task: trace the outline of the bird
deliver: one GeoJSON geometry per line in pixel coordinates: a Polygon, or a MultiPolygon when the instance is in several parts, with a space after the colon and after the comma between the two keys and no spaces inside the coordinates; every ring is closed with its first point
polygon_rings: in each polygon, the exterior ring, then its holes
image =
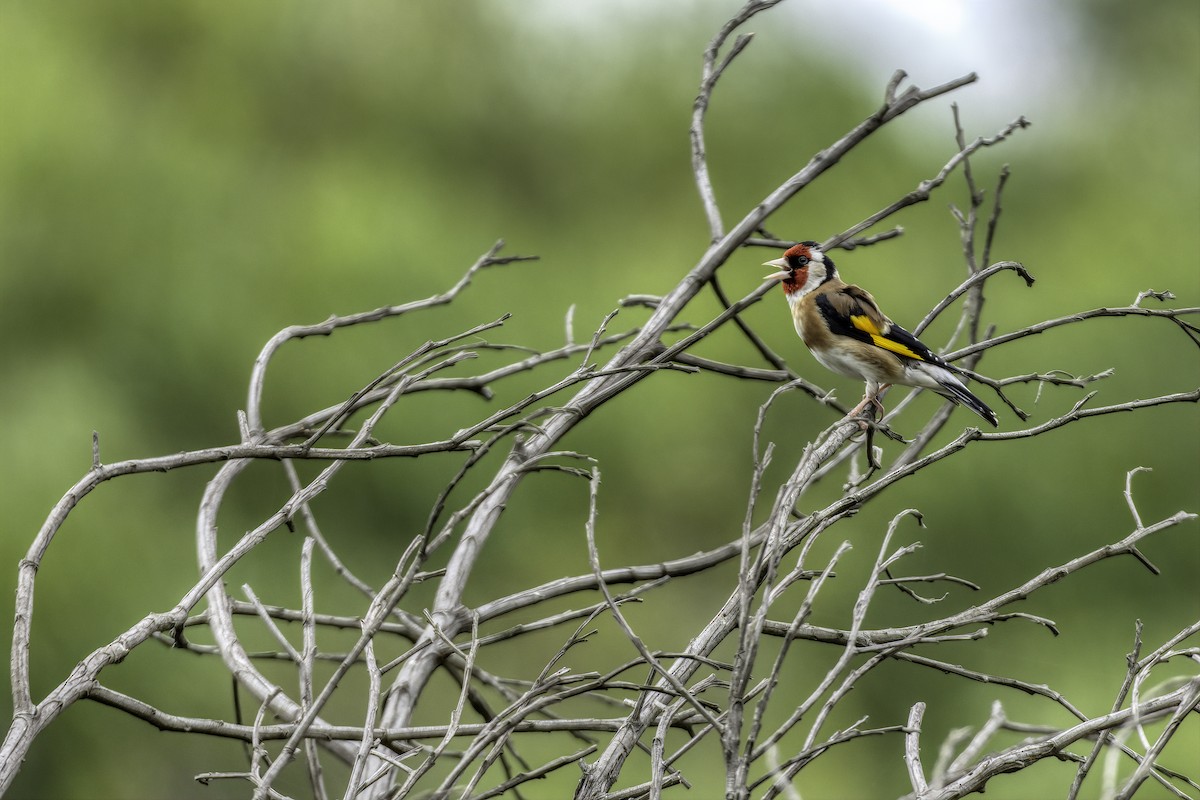
{"type": "Polygon", "coordinates": [[[796,331],[819,363],[835,373],[864,381],[867,387],[863,399],[847,416],[856,416],[871,403],[883,415],[884,409],[878,395],[881,390],[892,384],[928,389],[957,404],[967,407],[994,426],[998,426],[997,414],[965,386],[961,371],[944,360],[909,332],[885,316],[870,293],[841,279],[833,262],[814,241],[803,241],[787,249],[781,257],[763,264],[776,270],[763,278],[779,281],[790,307],[796,331]]]}

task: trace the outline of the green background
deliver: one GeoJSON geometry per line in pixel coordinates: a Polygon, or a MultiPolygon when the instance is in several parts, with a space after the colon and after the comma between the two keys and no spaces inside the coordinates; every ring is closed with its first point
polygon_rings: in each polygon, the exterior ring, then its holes
{"type": "MultiPolygon", "coordinates": [[[[735,5],[675,3],[653,12],[602,4],[580,19],[514,4],[143,3],[139,2],[0,3],[0,412],[8,423],[0,469],[0,617],[10,619],[17,564],[52,505],[88,469],[93,429],[107,462],[235,442],[250,366],[262,344],[281,327],[425,297],[445,289],[498,238],[542,260],[484,272],[453,306],[286,347],[268,375],[266,422],[280,425],[344,397],[419,344],[512,313],[490,340],[544,348],[561,345],[568,307],[581,340],[624,295],[667,292],[706,249],[708,233],[691,180],[686,132],[704,45],[735,5]]],[[[1039,280],[1032,290],[1007,273],[989,284],[984,320],[1004,331],[1096,306],[1124,306],[1144,289],[1174,290],[1181,305],[1200,305],[1200,5],[1179,2],[1075,2],[1058,8],[1069,33],[1049,49],[1015,52],[979,85],[955,94],[969,137],[990,134],[1023,112],[1035,126],[975,159],[976,176],[989,190],[1002,163],[1012,166],[994,258],[1023,261],[1039,280]],[[989,95],[987,81],[1028,81],[1029,105],[989,95]]],[[[856,545],[813,620],[841,626],[889,518],[909,506],[926,512],[927,530],[903,522],[897,543],[924,542],[902,572],[952,572],[980,583],[989,597],[1132,530],[1121,489],[1128,469],[1152,467],[1133,483],[1144,521],[1200,507],[1200,426],[1194,404],[1084,422],[1031,441],[981,444],[899,486],[826,535],[824,553],[846,538],[856,545]]],[[[745,508],[754,417],[773,385],[664,373],[643,382],[576,429],[563,445],[596,457],[603,472],[598,537],[604,564],[651,563],[719,545],[737,535],[745,508]]],[[[868,7],[841,26],[786,4],[749,25],[758,36],[716,91],[708,132],[714,180],[728,224],[876,107],[892,67],[865,65],[850,52],[881,32],[868,7]]],[[[123,479],[102,487],[73,512],[40,569],[33,633],[34,696],[40,699],[77,660],[151,611],[167,610],[196,577],[191,527],[208,468],[123,479]]],[[[1059,689],[1087,713],[1106,711],[1123,677],[1135,619],[1143,619],[1148,650],[1197,617],[1198,526],[1192,522],[1151,539],[1143,549],[1165,572],[1155,579],[1130,558],[1109,561],[1048,589],[1018,609],[1057,620],[1061,637],[1019,622],[993,629],[985,642],[928,651],[928,655],[1059,689]]],[[[77,703],[34,744],[12,798],[243,797],[246,784],[197,785],[192,774],[245,767],[236,743],[162,733],[108,708],[77,703]]],[[[1056,369],[1084,375],[1114,368],[1093,406],[1196,388],[1198,350],[1163,319],[1090,320],[989,352],[979,369],[995,377],[1056,369]]],[[[883,130],[767,222],[781,237],[825,239],[933,176],[954,151],[949,102],[941,98],[883,130]]],[[[381,583],[460,459],[351,465],[317,507],[328,536],[365,580],[381,583]]],[[[557,576],[585,572],[586,485],[558,474],[531,477],[510,505],[466,598],[474,602],[557,576]]],[[[959,175],[930,201],[892,218],[907,234],[889,244],[836,255],[844,275],[869,287],[896,320],[911,326],[963,276],[961,245],[946,204],[967,202],[959,175]]],[[[913,701],[926,700],[926,761],[950,728],[981,723],[997,697],[1015,720],[1062,725],[1069,719],[1041,699],[898,666],[865,680],[828,731],[869,713],[871,726],[901,723],[913,701]]],[[[229,717],[229,682],[216,662],[149,644],[101,679],[178,714],[229,717]]],[[[415,395],[394,410],[382,433],[397,443],[441,438],[569,372],[562,364],[500,384],[491,404],[473,395],[415,395]]],[[[796,782],[804,798],[889,797],[906,791],[899,739],[877,738],[819,762],[796,782]]],[[[652,647],[682,648],[692,610],[709,614],[726,594],[728,570],[656,594],[629,615],[652,647]]],[[[776,404],[765,433],[778,444],[767,497],[834,413],[795,393],[776,404]]],[[[250,583],[266,602],[295,606],[298,537],[280,533],[237,567],[228,584],[250,583]]],[[[804,351],[774,295],[745,316],[799,373],[853,401],[861,387],[826,373],[804,351]]],[[[226,538],[253,526],[287,497],[277,464],[251,468],[221,517],[226,538]]],[[[989,784],[988,797],[1062,796],[1074,768],[1051,762],[989,784]]],[[[567,630],[489,652],[488,668],[528,678],[559,648],[567,630]]],[[[634,653],[607,621],[594,641],[566,660],[578,671],[624,662],[634,653]]],[[[1081,390],[1025,387],[1011,393],[1040,422],[1069,410],[1081,390]]],[[[731,296],[754,289],[767,251],[742,251],[720,275],[731,296]]],[[[885,592],[867,622],[896,625],[944,614],[885,592]]],[[[702,343],[700,355],[759,365],[746,342],[730,329],[702,343]]],[[[683,765],[701,796],[724,777],[712,744],[683,765]]],[[[784,688],[799,698],[835,652],[812,651],[794,663],[784,688]]],[[[318,608],[357,614],[359,601],[327,574],[318,575],[318,608]]],[[[336,719],[361,719],[362,682],[350,681],[336,719]]],[[[577,774],[572,767],[526,796],[564,797],[577,774]]],[[[1189,720],[1168,764],[1182,769],[1199,736],[1189,720]]],[[[842,478],[828,479],[802,506],[809,511],[836,497],[842,478]]],[[[549,758],[575,745],[564,738],[529,745],[531,758],[549,758]]],[[[684,317],[703,324],[718,308],[706,291],[684,317]]],[[[915,83],[932,87],[964,70],[917,74],[915,83]]],[[[1034,30],[1045,12],[1028,3],[1017,17],[1034,30]]],[[[980,597],[952,588],[947,604],[963,608],[980,597]]],[[[646,313],[627,309],[612,328],[635,326],[646,313]]],[[[944,343],[953,327],[944,319],[925,338],[944,343]]],[[[460,374],[502,363],[509,356],[484,356],[460,374]]],[[[432,596],[424,586],[405,605],[417,612],[432,596]]],[[[941,45],[933,38],[910,45],[927,56],[941,45]]],[[[298,770],[281,788],[304,795],[298,770]]],[[[996,403],[1005,430],[1021,424],[996,403]]],[[[430,703],[417,722],[442,721],[430,703]]],[[[951,426],[976,423],[960,410],[951,426]]]]}

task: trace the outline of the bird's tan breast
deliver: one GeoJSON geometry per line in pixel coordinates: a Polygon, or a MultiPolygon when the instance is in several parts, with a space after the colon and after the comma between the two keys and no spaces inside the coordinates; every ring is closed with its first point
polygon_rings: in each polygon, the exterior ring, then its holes
{"type": "Polygon", "coordinates": [[[808,294],[797,302],[790,304],[796,331],[809,349],[822,349],[831,345],[834,338],[823,320],[815,302],[814,294],[808,294]]]}

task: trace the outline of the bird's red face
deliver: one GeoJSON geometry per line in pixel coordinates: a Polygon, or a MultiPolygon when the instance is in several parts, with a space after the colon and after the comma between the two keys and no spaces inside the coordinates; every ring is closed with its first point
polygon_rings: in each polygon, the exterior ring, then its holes
{"type": "Polygon", "coordinates": [[[763,277],[766,279],[779,280],[786,295],[791,295],[804,289],[809,281],[809,273],[813,264],[823,264],[823,256],[815,242],[804,242],[787,249],[781,258],[764,263],[763,265],[775,267],[778,271],[763,277]]]}

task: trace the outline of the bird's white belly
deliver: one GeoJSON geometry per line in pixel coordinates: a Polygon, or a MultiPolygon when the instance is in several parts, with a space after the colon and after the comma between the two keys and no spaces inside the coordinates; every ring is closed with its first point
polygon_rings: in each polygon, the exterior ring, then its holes
{"type": "Polygon", "coordinates": [[[856,359],[836,350],[828,350],[819,353],[812,350],[813,355],[820,364],[831,371],[840,375],[865,381],[886,382],[887,376],[882,373],[872,369],[869,363],[856,359]]]}

